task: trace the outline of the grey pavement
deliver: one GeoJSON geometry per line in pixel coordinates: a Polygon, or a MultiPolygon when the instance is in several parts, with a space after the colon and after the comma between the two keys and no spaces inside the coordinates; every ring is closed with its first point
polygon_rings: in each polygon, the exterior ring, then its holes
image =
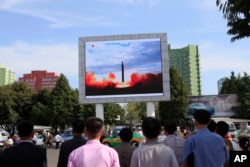
{"type": "Polygon", "coordinates": [[[47,157],[48,167],[57,167],[57,163],[59,154],[59,150],[61,149],[50,148],[47,148],[47,157]]]}

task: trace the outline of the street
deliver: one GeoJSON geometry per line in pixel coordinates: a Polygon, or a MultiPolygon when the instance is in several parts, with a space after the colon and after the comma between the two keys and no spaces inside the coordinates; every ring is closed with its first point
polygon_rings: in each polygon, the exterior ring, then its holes
{"type": "Polygon", "coordinates": [[[47,148],[47,157],[48,167],[56,167],[57,165],[58,158],[59,152],[60,149],[51,148],[47,148]]]}

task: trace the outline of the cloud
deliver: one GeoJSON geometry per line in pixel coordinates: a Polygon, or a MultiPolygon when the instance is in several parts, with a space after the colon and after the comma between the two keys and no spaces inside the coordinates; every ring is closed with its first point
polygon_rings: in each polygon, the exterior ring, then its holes
{"type": "Polygon", "coordinates": [[[57,44],[35,45],[30,43],[26,43],[22,41],[19,41],[9,46],[0,47],[0,56],[1,62],[10,68],[10,70],[17,73],[17,77],[19,77],[25,73],[29,73],[33,70],[46,70],[58,73],[58,74],[62,73],[66,75],[74,75],[78,73],[78,47],[73,44],[57,44]]]}
{"type": "Polygon", "coordinates": [[[74,8],[66,7],[69,5],[73,5],[62,1],[54,2],[39,0],[6,0],[0,3],[0,10],[23,15],[34,17],[44,20],[49,22],[50,27],[57,28],[68,28],[75,27],[98,26],[113,26],[117,24],[116,23],[108,20],[105,15],[105,13],[98,13],[93,9],[87,8],[84,10],[82,9],[86,6],[84,1],[73,4],[74,8]]]}

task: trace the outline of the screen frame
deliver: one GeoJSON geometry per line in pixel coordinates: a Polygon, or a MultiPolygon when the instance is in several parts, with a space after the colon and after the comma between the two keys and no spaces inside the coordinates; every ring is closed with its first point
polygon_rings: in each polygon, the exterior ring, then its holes
{"type": "Polygon", "coordinates": [[[91,104],[96,103],[94,104],[111,103],[116,103],[139,102],[145,102],[162,101],[166,101],[170,100],[170,90],[169,63],[168,50],[167,37],[167,33],[146,33],[142,34],[137,34],[115,35],[97,36],[81,37],[78,39],[79,67],[79,102],[82,104],[91,104]],[[86,73],[86,61],[85,44],[88,42],[114,41],[131,40],[135,40],[152,39],[154,38],[159,38],[160,40],[161,60],[163,93],[159,95],[153,95],[155,94],[150,95],[138,94],[137,96],[128,94],[130,95],[108,96],[97,96],[93,98],[87,98],[86,93],[86,85],[85,81],[86,73]]]}

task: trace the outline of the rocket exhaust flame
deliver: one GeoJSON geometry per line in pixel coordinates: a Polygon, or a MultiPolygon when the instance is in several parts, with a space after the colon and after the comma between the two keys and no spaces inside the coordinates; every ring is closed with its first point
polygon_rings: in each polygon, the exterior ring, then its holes
{"type": "Polygon", "coordinates": [[[148,73],[144,74],[134,73],[131,74],[129,81],[124,82],[120,82],[116,80],[116,78],[115,74],[111,72],[109,73],[107,78],[103,78],[102,80],[97,80],[94,73],[88,73],[87,71],[86,76],[86,94],[89,95],[93,94],[94,95],[103,94],[108,93],[105,95],[114,94],[127,94],[131,93],[131,92],[135,94],[135,92],[144,93],[161,93],[163,92],[162,79],[162,74],[160,73],[156,74],[148,73]]]}

